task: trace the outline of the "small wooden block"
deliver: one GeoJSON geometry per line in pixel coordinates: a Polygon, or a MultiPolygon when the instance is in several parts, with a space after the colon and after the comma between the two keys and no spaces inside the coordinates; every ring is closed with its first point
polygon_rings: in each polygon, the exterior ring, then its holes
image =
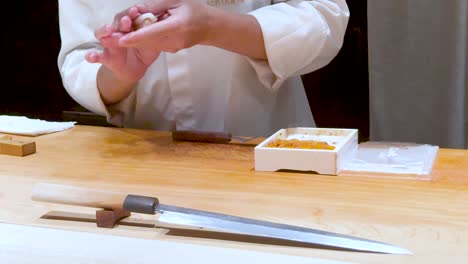
{"type": "Polygon", "coordinates": [[[130,216],[132,213],[128,211],[123,209],[115,209],[113,210],[104,210],[96,211],[96,222],[98,227],[107,228],[112,228],[120,221],[125,218],[130,216]]]}
{"type": "Polygon", "coordinates": [[[3,154],[23,157],[32,154],[36,152],[36,146],[35,141],[29,140],[14,140],[7,136],[8,137],[2,137],[0,140],[0,154],[3,154]]]}

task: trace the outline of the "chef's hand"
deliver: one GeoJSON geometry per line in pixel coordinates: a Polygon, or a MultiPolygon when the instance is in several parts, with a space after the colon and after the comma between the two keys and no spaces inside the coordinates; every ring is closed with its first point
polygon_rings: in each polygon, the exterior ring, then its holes
{"type": "Polygon", "coordinates": [[[103,51],[90,51],[85,56],[86,60],[91,63],[98,63],[102,64],[97,77],[97,85],[103,100],[106,104],[110,104],[118,102],[130,94],[134,84],[141,79],[152,62],[158,58],[160,51],[154,48],[148,49],[141,47],[132,48],[122,47],[118,45],[120,39],[128,32],[132,31],[132,21],[141,14],[136,7],[132,7],[116,15],[113,24],[104,25],[95,31],[95,36],[103,48],[103,51]]]}
{"type": "Polygon", "coordinates": [[[120,38],[119,43],[122,47],[130,47],[144,49],[156,49],[162,51],[174,53],[182,49],[189,48],[197,44],[213,46],[253,58],[258,59],[267,59],[261,27],[256,18],[250,15],[232,13],[205,4],[197,0],[152,0],[135,6],[140,14],[151,13],[159,17],[158,22],[150,25],[138,30],[130,32],[124,36],[120,38]]]}
{"type": "Polygon", "coordinates": [[[119,44],[124,47],[134,47],[146,49],[157,49],[162,51],[174,53],[182,49],[188,48],[204,42],[208,37],[210,26],[210,12],[213,8],[197,0],[155,0],[140,4],[135,6],[140,13],[151,13],[160,17],[159,21],[151,25],[130,33],[120,38],[119,44]]]}
{"type": "Polygon", "coordinates": [[[111,71],[119,79],[126,82],[134,82],[139,80],[144,74],[147,68],[159,55],[160,51],[155,49],[133,48],[122,47],[118,45],[119,40],[128,32],[132,30],[132,20],[140,15],[137,9],[134,7],[117,15],[113,24],[102,26],[95,31],[95,36],[103,48],[102,52],[93,51],[86,53],[86,60],[91,63],[101,63],[111,71]]]}

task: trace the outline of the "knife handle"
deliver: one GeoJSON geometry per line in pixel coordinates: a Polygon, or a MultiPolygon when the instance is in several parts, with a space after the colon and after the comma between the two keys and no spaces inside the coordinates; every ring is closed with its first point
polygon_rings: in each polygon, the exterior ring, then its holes
{"type": "Polygon", "coordinates": [[[229,133],[221,132],[209,132],[189,130],[181,130],[177,131],[172,131],[172,136],[173,140],[178,141],[204,142],[207,143],[228,143],[231,141],[232,137],[233,136],[229,133]]]}
{"type": "Polygon", "coordinates": [[[123,193],[113,192],[66,185],[43,183],[37,183],[33,189],[31,199],[35,201],[88,207],[105,209],[109,210],[124,209],[131,212],[150,214],[155,214],[155,208],[159,203],[158,198],[135,195],[130,195],[123,193]]]}
{"type": "Polygon", "coordinates": [[[90,189],[81,187],[46,183],[39,183],[34,186],[31,199],[35,201],[79,206],[108,209],[121,209],[124,201],[127,194],[90,189]]]}

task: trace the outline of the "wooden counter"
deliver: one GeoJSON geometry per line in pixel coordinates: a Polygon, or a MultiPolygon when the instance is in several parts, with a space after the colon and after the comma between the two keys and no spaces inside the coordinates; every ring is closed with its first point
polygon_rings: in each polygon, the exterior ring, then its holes
{"type": "Polygon", "coordinates": [[[171,241],[233,249],[246,249],[257,252],[273,252],[287,255],[312,257],[361,263],[467,263],[468,255],[468,150],[440,149],[431,180],[405,179],[393,179],[386,177],[344,174],[337,176],[329,176],[284,172],[254,172],[253,145],[225,144],[173,143],[169,133],[138,130],[80,126],[72,129],[35,138],[38,153],[24,157],[0,155],[0,222],[21,225],[46,227],[127,237],[171,241]],[[68,184],[155,196],[163,203],[319,229],[376,240],[404,247],[414,252],[412,256],[362,253],[299,247],[292,245],[269,244],[264,241],[247,241],[233,237],[212,237],[198,233],[166,234],[167,229],[151,228],[152,216],[135,215],[114,229],[98,229],[92,221],[94,209],[42,203],[30,201],[31,189],[36,182],[47,182],[68,184]]]}

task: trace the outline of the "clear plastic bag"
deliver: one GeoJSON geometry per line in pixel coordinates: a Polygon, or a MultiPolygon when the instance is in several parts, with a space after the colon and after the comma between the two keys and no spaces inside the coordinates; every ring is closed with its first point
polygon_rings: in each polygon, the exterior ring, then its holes
{"type": "Polygon", "coordinates": [[[365,142],[360,144],[355,154],[344,167],[344,170],[356,172],[370,172],[394,174],[429,175],[431,174],[432,170],[438,150],[438,146],[423,144],[392,142],[365,142]]]}

